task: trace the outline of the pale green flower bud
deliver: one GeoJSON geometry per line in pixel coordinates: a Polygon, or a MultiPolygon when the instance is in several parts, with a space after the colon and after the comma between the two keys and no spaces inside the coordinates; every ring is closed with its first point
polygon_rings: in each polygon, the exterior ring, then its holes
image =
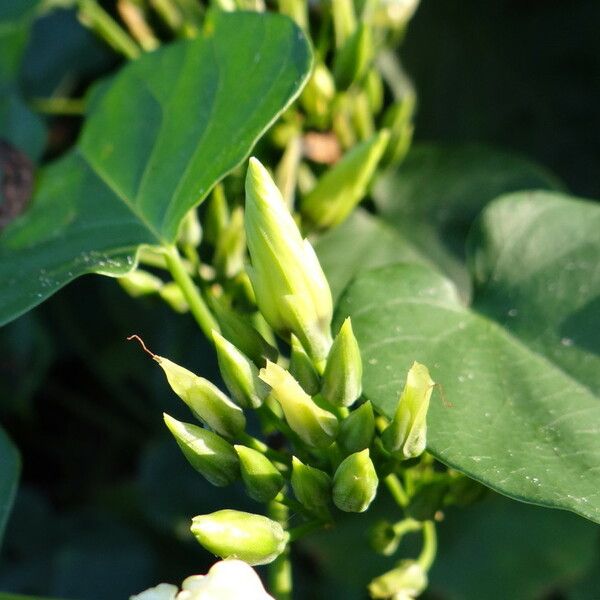
{"type": "Polygon", "coordinates": [[[349,407],[359,398],[362,392],[362,363],[359,346],[353,332],[350,318],[346,318],[331,348],[323,377],[322,395],[329,402],[335,406],[342,406],[349,407]]]}
{"type": "Polygon", "coordinates": [[[349,36],[355,31],[357,24],[357,18],[353,0],[336,0],[331,3],[332,15],[333,17],[336,48],[341,48],[345,43],[349,36]]]}
{"type": "Polygon", "coordinates": [[[188,406],[197,417],[217,433],[227,437],[235,437],[245,429],[246,420],[242,410],[209,381],[196,375],[190,371],[163,357],[155,355],[154,358],[164,370],[171,388],[188,406]]]}
{"type": "Polygon", "coordinates": [[[266,368],[262,368],[258,376],[272,388],[271,395],[280,405],[287,421],[292,430],[307,444],[314,447],[323,448],[329,446],[334,440],[337,433],[338,425],[337,418],[331,413],[317,406],[312,399],[302,388],[292,375],[276,364],[268,361],[266,368]]]}
{"type": "Polygon", "coordinates": [[[239,457],[241,474],[249,496],[255,500],[261,502],[267,502],[273,499],[283,487],[284,483],[284,478],[271,461],[258,451],[236,444],[235,449],[239,457]]]}
{"type": "Polygon", "coordinates": [[[213,338],[217,352],[219,367],[223,379],[235,402],[243,408],[257,408],[262,405],[269,392],[268,386],[258,378],[258,368],[236,347],[217,332],[213,330],[213,338]]]}
{"type": "Polygon", "coordinates": [[[428,583],[426,573],[417,561],[410,560],[404,560],[397,567],[386,573],[376,578],[369,584],[368,589],[372,598],[377,599],[410,600],[415,598],[424,591],[428,583]]]}
{"type": "Polygon", "coordinates": [[[178,592],[178,588],[172,584],[162,583],[159,585],[132,596],[130,596],[130,600],[176,600],[178,592]]]}
{"type": "Polygon", "coordinates": [[[390,132],[390,138],[380,163],[383,168],[393,164],[397,165],[404,159],[409,150],[412,139],[414,127],[412,122],[416,98],[413,92],[405,92],[404,97],[389,107],[384,115],[383,124],[390,132]]]}
{"type": "Polygon", "coordinates": [[[360,81],[365,75],[374,57],[374,48],[372,36],[370,28],[366,24],[361,22],[356,30],[346,41],[335,57],[333,70],[336,84],[339,89],[345,90],[356,81],[360,81]]]}
{"type": "Polygon", "coordinates": [[[199,542],[203,546],[210,552],[222,558],[237,558],[251,565],[260,565],[270,563],[284,551],[289,539],[289,535],[280,524],[264,516],[235,510],[225,509],[210,514],[193,517],[191,530],[199,542]]]}
{"type": "Polygon", "coordinates": [[[317,62],[314,66],[312,74],[305,87],[300,98],[300,102],[307,114],[317,121],[320,125],[325,126],[328,121],[331,111],[331,104],[335,96],[336,91],[333,76],[323,63],[317,62]]]}
{"type": "Polygon", "coordinates": [[[400,398],[393,420],[381,436],[385,448],[391,453],[405,459],[415,458],[422,454],[426,446],[426,435],[427,429],[426,418],[432,392],[435,383],[430,377],[428,369],[424,365],[414,362],[408,373],[406,384],[400,398]]]}
{"type": "Polygon", "coordinates": [[[251,158],[246,179],[246,229],[248,246],[253,266],[248,269],[260,311],[274,330],[284,335],[293,333],[298,337],[313,360],[319,362],[326,358],[332,342],[330,331],[333,307],[330,288],[313,248],[307,240],[303,240],[296,225],[271,177],[258,160],[251,158]]]}
{"type": "Polygon", "coordinates": [[[296,336],[291,335],[291,352],[289,370],[293,377],[299,382],[302,387],[308,394],[313,395],[319,392],[320,384],[320,379],[318,374],[315,369],[313,364],[296,336]]]}
{"type": "Polygon", "coordinates": [[[349,456],[342,462],[334,474],[333,483],[333,501],[338,508],[346,512],[365,512],[377,494],[378,478],[374,466],[369,455],[370,450],[366,449],[349,456]]]}
{"type": "Polygon", "coordinates": [[[230,219],[229,210],[222,183],[218,183],[214,188],[210,196],[206,202],[207,206],[203,221],[204,225],[204,238],[214,246],[217,242],[223,231],[230,219]]]}
{"type": "Polygon", "coordinates": [[[332,481],[330,476],[326,473],[312,466],[303,464],[297,457],[293,457],[292,462],[292,472],[291,483],[294,494],[298,501],[311,512],[323,519],[329,520],[331,517],[329,507],[331,499],[332,481]]]}
{"type": "Polygon", "coordinates": [[[238,479],[240,471],[238,457],[232,445],[216,434],[193,424],[183,423],[164,413],[164,421],[171,432],[189,463],[213,485],[221,487],[232,483],[238,479]]]}
{"type": "Polygon", "coordinates": [[[200,244],[202,237],[202,228],[198,218],[197,209],[193,208],[186,214],[179,227],[178,238],[181,243],[187,244],[196,247],[200,244]]]}
{"type": "Polygon", "coordinates": [[[366,401],[342,421],[337,441],[340,446],[345,452],[350,453],[357,452],[369,447],[373,438],[375,430],[375,419],[372,407],[370,401],[366,401]]]}
{"type": "Polygon", "coordinates": [[[243,269],[245,256],[246,242],[244,227],[244,213],[242,207],[238,207],[231,212],[231,218],[217,239],[213,263],[220,274],[227,278],[232,278],[243,269]]]}
{"type": "Polygon", "coordinates": [[[179,313],[184,313],[189,310],[189,306],[185,297],[179,285],[175,282],[169,282],[162,286],[158,293],[164,301],[175,311],[179,313]]]}
{"type": "Polygon", "coordinates": [[[413,16],[421,0],[379,0],[373,3],[373,10],[372,21],[375,25],[396,30],[402,29],[413,16]]]}
{"type": "Polygon", "coordinates": [[[266,359],[276,360],[279,352],[260,334],[247,317],[232,310],[213,297],[209,297],[209,301],[210,307],[221,329],[222,335],[232,343],[257,366],[263,366],[266,359]]]}
{"type": "Polygon", "coordinates": [[[162,280],[148,272],[139,269],[118,278],[118,282],[127,293],[134,298],[159,292],[163,284],[162,280]]]}
{"type": "Polygon", "coordinates": [[[382,77],[376,69],[372,68],[367,74],[365,81],[365,89],[372,114],[376,114],[380,112],[384,103],[384,87],[382,77]]]}
{"type": "Polygon", "coordinates": [[[370,181],[388,142],[389,134],[387,130],[381,130],[368,140],[359,144],[343,156],[341,160],[321,177],[311,192],[304,197],[300,207],[302,214],[315,226],[319,228],[331,228],[343,222],[365,195],[370,181]]]}

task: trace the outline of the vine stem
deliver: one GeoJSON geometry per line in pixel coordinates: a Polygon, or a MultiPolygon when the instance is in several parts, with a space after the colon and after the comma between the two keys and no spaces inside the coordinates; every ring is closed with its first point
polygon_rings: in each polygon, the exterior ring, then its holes
{"type": "Polygon", "coordinates": [[[220,332],[220,328],[201,295],[200,291],[193,281],[186,269],[180,254],[175,246],[166,246],[163,248],[166,262],[169,270],[174,280],[178,285],[187,301],[193,316],[208,340],[212,342],[212,330],[220,332]]]}
{"type": "MultiPolygon", "coordinates": [[[[276,600],[291,600],[293,587],[291,560],[290,559],[290,543],[288,542],[285,549],[268,567],[268,575],[270,591],[276,600]]],[[[289,515],[289,511],[288,507],[276,501],[272,501],[268,503],[268,516],[279,523],[286,529],[289,515]]]]}
{"type": "Polygon", "coordinates": [[[384,479],[386,485],[392,496],[396,502],[400,507],[404,508],[409,505],[409,500],[408,496],[401,483],[399,479],[396,475],[392,473],[384,479]]]}
{"type": "Polygon", "coordinates": [[[433,563],[437,552],[437,538],[435,524],[433,521],[426,521],[423,525],[423,547],[420,555],[417,560],[423,571],[427,572],[433,563]]]}

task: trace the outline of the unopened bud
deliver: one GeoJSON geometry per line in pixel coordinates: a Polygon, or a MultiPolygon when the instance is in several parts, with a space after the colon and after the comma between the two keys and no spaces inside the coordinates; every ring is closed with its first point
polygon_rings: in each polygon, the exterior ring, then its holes
{"type": "Polygon", "coordinates": [[[394,164],[396,165],[402,162],[409,150],[412,139],[413,131],[414,127],[412,122],[415,104],[415,95],[411,92],[406,92],[404,97],[389,107],[386,112],[383,119],[383,125],[390,131],[390,138],[380,163],[384,167],[394,164]]]}
{"type": "Polygon", "coordinates": [[[179,285],[175,282],[169,282],[162,286],[159,292],[160,297],[175,311],[179,313],[186,313],[189,309],[189,305],[179,285]]]}
{"type": "Polygon", "coordinates": [[[118,278],[118,282],[127,293],[134,298],[159,292],[163,284],[162,280],[149,272],[138,269],[118,278]]]}
{"type": "Polygon", "coordinates": [[[196,208],[192,208],[184,217],[179,228],[178,238],[181,243],[188,244],[196,248],[200,244],[202,237],[202,229],[198,217],[196,208]]]}
{"type": "Polygon", "coordinates": [[[330,329],[333,309],[330,288],[313,248],[308,241],[303,239],[276,186],[268,173],[258,160],[251,158],[246,179],[246,232],[252,267],[248,269],[260,311],[273,329],[283,335],[294,333],[300,340],[314,362],[322,362],[326,357],[332,344],[330,329]]]}
{"type": "Polygon", "coordinates": [[[382,78],[378,71],[376,69],[372,68],[367,74],[364,84],[371,112],[376,115],[381,111],[384,103],[384,88],[382,78]]]}
{"type": "Polygon", "coordinates": [[[323,379],[322,395],[329,402],[335,406],[342,406],[349,407],[359,398],[362,392],[362,363],[359,346],[353,332],[350,318],[347,317],[334,341],[328,357],[323,379]]]}
{"type": "Polygon", "coordinates": [[[342,157],[340,161],[320,178],[315,187],[304,199],[301,205],[301,213],[318,228],[331,228],[341,223],[364,197],[369,183],[388,142],[389,134],[387,130],[381,130],[370,139],[359,144],[342,157]]]}
{"type": "Polygon", "coordinates": [[[189,463],[211,483],[216,486],[225,486],[232,483],[238,479],[240,473],[238,457],[232,445],[216,434],[212,432],[195,425],[181,422],[164,413],[164,421],[171,432],[189,463]]]}
{"type": "Polygon", "coordinates": [[[270,563],[284,551],[290,535],[285,531],[280,524],[264,516],[240,511],[225,509],[210,514],[197,516],[192,521],[191,530],[201,545],[212,553],[222,558],[237,558],[251,565],[260,565],[270,563]]]}
{"type": "Polygon", "coordinates": [[[331,104],[336,93],[334,79],[327,67],[322,62],[317,62],[300,98],[302,106],[308,115],[314,119],[321,126],[326,126],[331,112],[331,104]]]}
{"type": "Polygon", "coordinates": [[[349,455],[336,470],[333,481],[333,501],[338,508],[346,512],[365,512],[377,494],[378,478],[374,466],[369,455],[369,449],[349,455]]]}
{"type": "Polygon", "coordinates": [[[323,448],[329,446],[334,440],[337,433],[338,425],[337,418],[331,413],[317,406],[310,396],[306,393],[292,375],[276,364],[268,361],[266,368],[262,368],[258,376],[272,388],[271,395],[280,405],[287,421],[292,430],[307,444],[314,447],[323,448]]]}
{"type": "Polygon", "coordinates": [[[235,402],[242,408],[257,408],[261,406],[269,391],[268,386],[258,378],[258,368],[241,351],[217,332],[213,330],[213,338],[217,352],[219,367],[223,379],[235,402]]]}
{"type": "Polygon", "coordinates": [[[291,352],[289,370],[292,375],[300,384],[304,390],[311,395],[318,393],[320,385],[320,380],[312,362],[306,353],[299,340],[293,334],[291,337],[291,352]]]}
{"type": "Polygon", "coordinates": [[[209,301],[210,307],[221,329],[222,335],[233,344],[246,356],[251,359],[256,366],[262,366],[267,358],[271,360],[276,360],[278,352],[257,330],[248,318],[241,314],[232,310],[215,298],[209,296],[209,301]]]}
{"type": "Polygon", "coordinates": [[[330,476],[326,473],[312,466],[303,464],[298,458],[293,457],[292,462],[292,471],[291,484],[295,496],[301,504],[318,517],[328,520],[330,516],[329,506],[331,499],[332,481],[330,476]]]}
{"type": "Polygon", "coordinates": [[[377,599],[390,599],[411,600],[415,598],[424,591],[427,586],[427,576],[425,572],[418,562],[411,560],[404,560],[397,567],[386,573],[376,578],[369,584],[368,589],[372,598],[377,599]]]}
{"type": "Polygon", "coordinates": [[[370,401],[366,401],[342,421],[337,441],[340,446],[345,452],[350,453],[358,452],[370,446],[375,430],[375,420],[373,410],[370,401]]]}
{"type": "Polygon", "coordinates": [[[394,554],[398,548],[400,542],[401,536],[397,534],[393,524],[388,521],[379,521],[374,525],[369,534],[369,538],[370,544],[374,551],[385,556],[390,556],[394,554]]]}
{"type": "Polygon", "coordinates": [[[373,59],[374,49],[370,27],[363,22],[361,22],[356,30],[346,41],[335,57],[334,64],[334,75],[336,84],[339,89],[346,89],[356,81],[360,81],[365,75],[373,59]]]}
{"type": "Polygon", "coordinates": [[[244,227],[244,215],[242,207],[238,207],[232,211],[230,220],[224,228],[216,242],[216,246],[214,258],[214,264],[220,274],[227,278],[232,278],[243,269],[246,246],[246,241],[244,227]]]}
{"type": "Polygon", "coordinates": [[[235,449],[239,457],[241,474],[249,496],[255,500],[261,502],[267,502],[273,499],[283,487],[284,483],[284,478],[271,461],[258,451],[236,444],[235,449]]]}
{"type": "Polygon", "coordinates": [[[154,358],[164,370],[171,388],[187,405],[197,417],[217,433],[227,437],[235,437],[245,429],[246,420],[242,410],[209,381],[196,375],[190,371],[163,357],[154,356],[154,358]]]}
{"type": "Polygon", "coordinates": [[[425,451],[427,427],[426,420],[431,394],[435,384],[431,378],[428,369],[424,365],[414,362],[408,373],[406,384],[400,398],[393,420],[381,436],[385,448],[391,453],[403,459],[408,459],[420,456],[425,451]]]}
{"type": "Polygon", "coordinates": [[[215,246],[222,233],[229,221],[229,209],[222,182],[217,184],[214,188],[210,196],[207,201],[207,208],[204,217],[204,237],[209,243],[215,246]]]}

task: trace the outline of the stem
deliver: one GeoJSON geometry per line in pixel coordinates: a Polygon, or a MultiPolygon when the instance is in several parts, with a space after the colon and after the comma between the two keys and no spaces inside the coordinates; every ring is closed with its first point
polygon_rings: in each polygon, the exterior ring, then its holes
{"type": "Polygon", "coordinates": [[[324,523],[322,520],[315,519],[289,530],[290,538],[290,542],[295,541],[314,531],[323,527],[324,523]]]}
{"type": "Polygon", "coordinates": [[[244,432],[238,436],[240,441],[250,448],[260,452],[272,460],[283,463],[283,464],[288,469],[289,458],[286,454],[273,449],[263,442],[252,436],[244,432]]]}
{"type": "Polygon", "coordinates": [[[288,508],[300,513],[304,515],[312,516],[303,505],[294,499],[284,495],[282,491],[275,497],[274,501],[280,503],[288,508]]]}
{"type": "Polygon", "coordinates": [[[401,483],[399,479],[396,475],[392,473],[385,478],[385,483],[390,493],[396,502],[400,507],[405,508],[409,503],[409,498],[401,483]]]}
{"type": "MultiPolygon", "coordinates": [[[[270,590],[276,600],[291,600],[293,584],[292,579],[292,572],[290,556],[290,542],[287,543],[285,550],[268,566],[268,574],[270,590]]],[[[289,512],[287,507],[275,501],[271,501],[268,505],[268,513],[270,518],[280,523],[286,529],[289,512]]]]}
{"type": "Polygon", "coordinates": [[[427,572],[433,563],[437,552],[437,538],[435,524],[433,521],[428,521],[423,524],[423,547],[420,555],[417,560],[424,572],[427,572]]]}
{"type": "Polygon", "coordinates": [[[414,519],[410,518],[399,520],[393,527],[395,535],[401,536],[405,534],[422,530],[423,526],[423,523],[414,519]]]}
{"type": "Polygon", "coordinates": [[[84,114],[85,110],[85,101],[82,99],[54,97],[52,98],[36,98],[31,100],[31,106],[35,112],[52,115],[60,115],[79,116],[84,114]]]}
{"type": "Polygon", "coordinates": [[[94,0],[78,0],[79,13],[79,17],[82,22],[93,30],[111,46],[115,50],[130,59],[134,59],[138,57],[141,52],[140,48],[126,31],[94,0]]]}
{"type": "Polygon", "coordinates": [[[164,255],[170,272],[174,280],[180,288],[189,305],[191,311],[195,319],[208,340],[212,341],[212,330],[220,332],[220,328],[211,313],[201,295],[199,290],[188,273],[182,259],[175,246],[164,247],[164,255]]]}

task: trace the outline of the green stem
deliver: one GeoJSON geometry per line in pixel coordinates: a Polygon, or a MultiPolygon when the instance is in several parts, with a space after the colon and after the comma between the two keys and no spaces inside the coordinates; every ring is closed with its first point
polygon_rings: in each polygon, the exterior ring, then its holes
{"type": "Polygon", "coordinates": [[[423,529],[423,523],[414,519],[410,518],[399,520],[393,527],[395,535],[401,536],[407,533],[419,531],[423,529]]]}
{"type": "Polygon", "coordinates": [[[45,114],[54,115],[60,115],[79,116],[85,114],[85,101],[82,99],[54,97],[52,98],[36,98],[31,100],[31,106],[34,111],[45,114]]]}
{"type": "Polygon", "coordinates": [[[435,524],[433,521],[428,521],[423,524],[423,547],[420,555],[417,560],[422,569],[426,572],[429,570],[435,559],[437,548],[437,538],[435,524]]]}
{"type": "Polygon", "coordinates": [[[324,525],[324,521],[316,519],[307,522],[303,524],[289,530],[290,538],[290,542],[293,542],[316,530],[322,528],[324,525]]]}
{"type": "Polygon", "coordinates": [[[98,4],[96,0],[78,0],[79,13],[79,17],[82,22],[93,30],[111,46],[115,50],[130,59],[136,59],[141,53],[141,49],[127,32],[98,4]]]}
{"type": "Polygon", "coordinates": [[[184,263],[175,246],[164,247],[164,255],[170,272],[174,280],[180,288],[186,300],[195,319],[208,340],[212,341],[212,330],[220,332],[220,328],[207,306],[199,290],[186,270],[184,263]]]}
{"type": "Polygon", "coordinates": [[[270,459],[282,463],[288,469],[289,458],[286,454],[273,449],[263,442],[252,436],[244,432],[238,436],[239,440],[248,447],[260,452],[270,459]]]}
{"type": "Polygon", "coordinates": [[[409,503],[409,498],[401,483],[399,479],[396,475],[392,473],[385,478],[385,483],[390,493],[396,502],[400,507],[405,508],[409,503]]]}
{"type": "Polygon", "coordinates": [[[287,496],[281,492],[275,497],[274,501],[284,505],[288,508],[307,516],[312,517],[312,516],[303,505],[296,500],[287,496]]]}
{"type": "MultiPolygon", "coordinates": [[[[270,591],[276,600],[291,600],[293,587],[291,562],[290,557],[290,543],[288,543],[283,553],[278,556],[268,567],[268,574],[270,591]]],[[[272,500],[268,505],[268,513],[270,518],[278,522],[286,529],[289,513],[288,508],[282,504],[272,500]]]]}

